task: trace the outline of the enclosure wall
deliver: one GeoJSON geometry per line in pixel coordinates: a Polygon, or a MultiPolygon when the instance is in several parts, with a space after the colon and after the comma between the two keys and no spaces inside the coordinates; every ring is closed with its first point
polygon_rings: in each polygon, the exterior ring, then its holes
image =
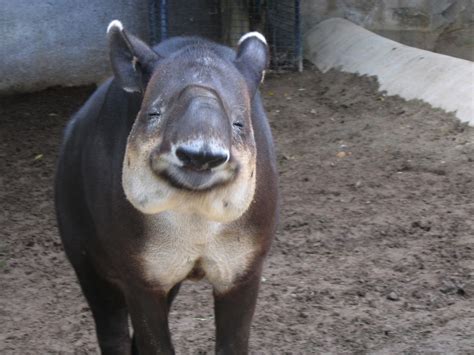
{"type": "Polygon", "coordinates": [[[57,85],[76,85],[92,83],[102,80],[110,74],[107,56],[106,29],[109,22],[114,19],[120,19],[130,31],[146,38],[148,36],[147,7],[147,0],[94,0],[86,1],[64,0],[53,1],[31,0],[0,0],[0,93],[39,90],[46,87],[57,85]]]}
{"type": "MultiPolygon", "coordinates": [[[[105,30],[108,23],[113,19],[120,19],[130,31],[144,38],[149,39],[149,17],[147,0],[93,0],[87,1],[61,0],[54,1],[34,0],[0,0],[0,94],[38,90],[55,85],[77,85],[99,82],[109,75],[105,30]]],[[[318,23],[329,17],[343,17],[378,34],[408,45],[474,61],[474,0],[302,0],[301,16],[303,33],[307,32],[318,23]]],[[[203,4],[206,8],[189,16],[178,7],[186,1],[172,1],[169,16],[179,14],[189,20],[183,24],[196,25],[199,19],[216,16],[209,6],[218,0],[193,0],[193,4],[203,4]]],[[[292,0],[281,0],[281,4],[293,4],[292,0]]],[[[278,35],[274,42],[283,41],[284,37],[278,35]]],[[[171,22],[170,31],[175,23],[171,22]]],[[[279,58],[273,54],[274,60],[279,58]]]]}
{"type": "Polygon", "coordinates": [[[333,17],[341,17],[383,36],[409,46],[415,47],[469,60],[474,60],[474,0],[302,0],[302,22],[303,35],[321,21],[333,17]]]}

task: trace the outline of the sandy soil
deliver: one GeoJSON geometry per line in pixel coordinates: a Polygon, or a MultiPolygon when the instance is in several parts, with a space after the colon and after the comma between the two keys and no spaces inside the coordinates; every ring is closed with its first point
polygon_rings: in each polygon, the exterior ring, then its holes
{"type": "MultiPolygon", "coordinates": [[[[279,231],[266,267],[251,339],[251,350],[272,353],[301,353],[412,354],[425,353],[474,354],[474,130],[459,123],[450,115],[418,102],[408,102],[378,93],[373,80],[334,72],[323,74],[307,71],[302,74],[272,75],[262,89],[276,140],[280,169],[283,207],[279,231]]],[[[71,113],[77,109],[93,88],[50,89],[41,93],[3,98],[0,110],[0,335],[0,354],[89,354],[97,351],[92,318],[60,245],[54,217],[52,179],[61,131],[71,113]]],[[[173,338],[178,354],[211,352],[213,348],[213,323],[211,289],[204,283],[186,283],[176,301],[171,316],[173,338]]]]}

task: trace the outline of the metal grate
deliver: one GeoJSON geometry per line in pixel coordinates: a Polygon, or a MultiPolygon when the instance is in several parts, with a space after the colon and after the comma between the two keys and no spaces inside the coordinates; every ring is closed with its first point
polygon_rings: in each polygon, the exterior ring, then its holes
{"type": "Polygon", "coordinates": [[[271,55],[271,69],[276,70],[302,70],[302,48],[300,24],[300,0],[161,0],[149,0],[149,10],[150,35],[152,43],[158,43],[168,37],[186,35],[198,35],[220,43],[235,46],[242,35],[249,31],[258,31],[264,33],[269,43],[271,55]]]}

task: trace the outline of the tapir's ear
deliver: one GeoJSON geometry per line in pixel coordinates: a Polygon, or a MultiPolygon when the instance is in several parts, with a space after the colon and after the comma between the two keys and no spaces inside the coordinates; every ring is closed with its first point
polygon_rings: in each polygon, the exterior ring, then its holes
{"type": "Polygon", "coordinates": [[[245,78],[250,91],[251,97],[254,95],[260,83],[264,77],[264,72],[269,63],[269,52],[267,43],[265,37],[261,34],[257,32],[249,32],[241,37],[238,43],[237,56],[235,63],[240,72],[242,73],[245,78]]]}
{"type": "Polygon", "coordinates": [[[145,83],[151,74],[154,65],[159,57],[148,45],[136,37],[127,32],[120,21],[114,20],[109,25],[107,29],[107,34],[109,45],[109,52],[112,68],[115,76],[121,86],[125,91],[132,92],[138,92],[143,91],[145,83]]]}

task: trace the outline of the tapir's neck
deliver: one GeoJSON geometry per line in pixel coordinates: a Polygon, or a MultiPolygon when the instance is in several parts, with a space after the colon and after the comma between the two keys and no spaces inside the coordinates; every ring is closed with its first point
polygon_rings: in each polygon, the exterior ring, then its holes
{"type": "Polygon", "coordinates": [[[178,212],[168,211],[146,217],[146,241],[140,254],[140,259],[143,266],[145,279],[152,285],[160,285],[163,289],[168,290],[174,285],[196,274],[206,277],[216,290],[223,291],[230,288],[240,273],[246,270],[254,256],[257,249],[252,231],[245,228],[236,227],[235,222],[228,224],[211,221],[195,214],[186,214],[178,212]]]}
{"type": "Polygon", "coordinates": [[[219,233],[225,225],[219,222],[209,220],[202,216],[195,213],[189,213],[177,211],[166,211],[152,215],[148,215],[145,217],[147,229],[154,231],[161,230],[163,234],[173,231],[173,235],[179,235],[197,242],[219,233]]]}

